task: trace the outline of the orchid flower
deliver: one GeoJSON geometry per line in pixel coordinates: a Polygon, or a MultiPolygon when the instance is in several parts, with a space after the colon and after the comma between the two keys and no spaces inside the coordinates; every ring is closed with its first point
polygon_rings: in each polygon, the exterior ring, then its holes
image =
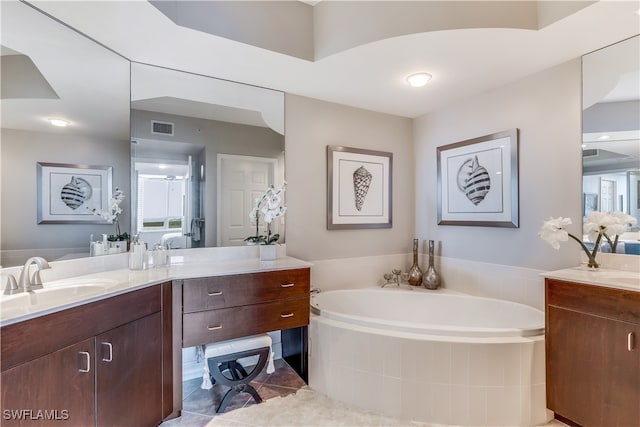
{"type": "Polygon", "coordinates": [[[618,244],[619,236],[625,232],[628,225],[633,225],[637,224],[637,219],[622,212],[592,212],[585,221],[584,226],[584,233],[587,234],[589,241],[595,241],[600,237],[605,238],[610,245],[612,253],[615,253],[618,244]]]}
{"type": "Polygon", "coordinates": [[[115,239],[121,239],[121,236],[125,236],[125,240],[129,237],[125,234],[121,235],[118,221],[118,217],[123,211],[119,204],[125,199],[124,192],[117,187],[115,187],[114,192],[108,203],[108,210],[91,209],[92,214],[99,216],[109,223],[115,224],[115,239]]]}
{"type": "Polygon", "coordinates": [[[560,242],[565,241],[571,238],[578,242],[587,255],[589,267],[598,268],[595,258],[602,239],[606,239],[610,246],[613,253],[615,253],[619,238],[619,235],[625,232],[627,225],[634,225],[638,223],[636,218],[621,212],[596,212],[591,213],[586,219],[583,225],[583,233],[588,236],[589,241],[594,242],[594,246],[591,251],[586,247],[582,240],[571,234],[566,230],[566,226],[572,224],[571,218],[551,218],[544,222],[539,234],[541,238],[549,243],[556,251],[560,246],[560,242]]]}
{"type": "Polygon", "coordinates": [[[279,234],[271,234],[271,224],[275,218],[285,215],[286,210],[286,206],[280,206],[282,202],[282,196],[286,189],[286,181],[278,190],[271,184],[261,196],[256,198],[254,208],[250,211],[249,216],[251,222],[256,224],[256,235],[246,238],[245,241],[268,245],[276,242],[279,238],[279,234]],[[263,236],[259,234],[260,215],[262,215],[263,220],[267,225],[267,236],[263,236]]]}
{"type": "Polygon", "coordinates": [[[598,268],[599,266],[595,259],[600,240],[602,236],[600,234],[599,236],[593,250],[591,251],[585,246],[582,240],[571,234],[566,230],[566,226],[573,224],[570,218],[557,217],[559,218],[550,218],[544,222],[542,228],[538,234],[541,238],[549,243],[554,249],[558,250],[561,247],[559,242],[566,241],[570,238],[578,242],[588,257],[588,266],[594,268],[598,268]]]}

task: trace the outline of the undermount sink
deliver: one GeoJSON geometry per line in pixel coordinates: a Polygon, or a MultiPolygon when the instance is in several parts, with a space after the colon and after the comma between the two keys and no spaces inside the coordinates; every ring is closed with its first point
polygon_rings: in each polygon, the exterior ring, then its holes
{"type": "Polygon", "coordinates": [[[3,296],[0,300],[0,308],[3,317],[27,313],[36,310],[63,304],[103,293],[107,287],[101,284],[95,284],[85,284],[47,288],[45,283],[45,288],[36,290],[30,292],[7,296],[3,296]]]}

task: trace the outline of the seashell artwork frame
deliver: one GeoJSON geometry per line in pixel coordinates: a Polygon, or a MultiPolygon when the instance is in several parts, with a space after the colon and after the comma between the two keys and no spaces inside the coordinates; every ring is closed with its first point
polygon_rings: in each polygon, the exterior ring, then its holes
{"type": "Polygon", "coordinates": [[[327,178],[328,182],[327,201],[327,229],[392,228],[392,173],[393,153],[341,146],[327,145],[327,178]]]}
{"type": "Polygon", "coordinates": [[[113,186],[112,179],[113,171],[112,166],[103,166],[37,162],[37,220],[39,224],[55,224],[78,223],[107,224],[108,222],[92,214],[92,209],[102,210],[107,209],[113,186]]]}
{"type": "Polygon", "coordinates": [[[437,183],[438,225],[480,226],[518,228],[519,224],[518,148],[519,142],[519,130],[516,128],[437,147],[437,183]]]}

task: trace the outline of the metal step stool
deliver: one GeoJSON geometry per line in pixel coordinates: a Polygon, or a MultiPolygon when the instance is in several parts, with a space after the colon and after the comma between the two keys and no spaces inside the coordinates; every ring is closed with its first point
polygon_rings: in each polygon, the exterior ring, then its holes
{"type": "Polygon", "coordinates": [[[267,334],[253,336],[207,344],[204,351],[205,365],[202,389],[211,389],[212,383],[206,379],[212,378],[213,382],[230,387],[230,390],[226,393],[215,413],[223,413],[230,401],[237,395],[244,392],[249,393],[257,403],[263,401],[254,387],[249,384],[264,368],[268,363],[267,373],[274,372],[272,345],[271,337],[267,334]],[[258,361],[254,368],[248,373],[238,360],[247,357],[258,356],[258,361]]]}

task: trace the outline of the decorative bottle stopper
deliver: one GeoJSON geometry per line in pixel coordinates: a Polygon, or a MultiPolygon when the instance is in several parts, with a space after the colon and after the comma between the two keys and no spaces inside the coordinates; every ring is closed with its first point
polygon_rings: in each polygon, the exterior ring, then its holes
{"type": "Polygon", "coordinates": [[[434,241],[430,239],[428,244],[429,258],[429,262],[427,270],[422,278],[422,282],[423,286],[427,289],[434,290],[439,288],[441,279],[439,274],[434,267],[434,241]]]}
{"type": "Polygon", "coordinates": [[[418,264],[418,239],[413,239],[413,264],[410,269],[408,273],[409,277],[408,278],[408,283],[413,286],[420,286],[422,283],[422,272],[418,264]]]}

